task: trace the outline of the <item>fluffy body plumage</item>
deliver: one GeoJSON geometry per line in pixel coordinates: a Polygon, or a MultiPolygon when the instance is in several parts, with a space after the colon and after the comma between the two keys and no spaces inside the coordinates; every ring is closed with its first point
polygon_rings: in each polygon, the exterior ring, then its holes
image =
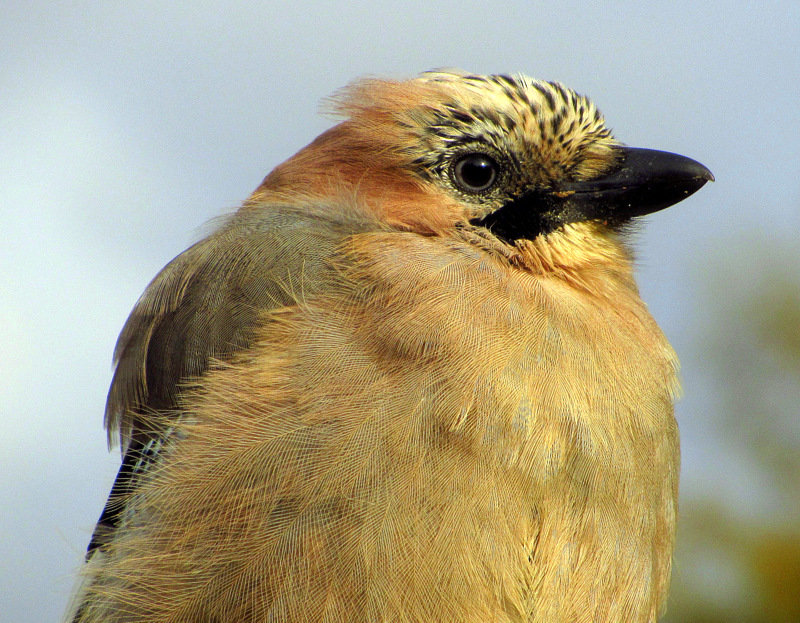
{"type": "Polygon", "coordinates": [[[573,194],[559,185],[601,179],[619,166],[619,148],[591,102],[560,85],[526,78],[435,72],[407,82],[363,81],[348,89],[335,101],[346,119],[273,171],[238,212],[214,233],[173,260],[149,285],[122,331],[106,417],[110,436],[120,433],[126,460],[90,547],[88,575],[74,621],[246,622],[251,621],[500,621],[505,622],[656,621],[669,585],[678,481],[678,435],[673,413],[677,359],[636,292],[628,249],[613,222],[536,217],[537,230],[513,238],[496,235],[485,219],[532,193],[573,194]],[[455,162],[476,152],[497,166],[493,184],[477,193],[454,172],[455,162]]]}

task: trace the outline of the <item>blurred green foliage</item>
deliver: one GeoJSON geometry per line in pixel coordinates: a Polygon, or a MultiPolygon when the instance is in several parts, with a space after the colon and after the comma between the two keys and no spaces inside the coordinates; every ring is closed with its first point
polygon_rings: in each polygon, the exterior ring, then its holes
{"type": "Polygon", "coordinates": [[[710,416],[714,427],[745,467],[758,475],[753,480],[766,490],[752,492],[752,500],[743,500],[739,509],[709,493],[682,499],[671,596],[665,623],[800,623],[800,244],[791,249],[766,241],[725,246],[738,251],[735,259],[729,251],[720,255],[720,261],[705,269],[704,281],[713,284],[704,300],[709,320],[700,343],[715,385],[716,409],[710,416]]]}

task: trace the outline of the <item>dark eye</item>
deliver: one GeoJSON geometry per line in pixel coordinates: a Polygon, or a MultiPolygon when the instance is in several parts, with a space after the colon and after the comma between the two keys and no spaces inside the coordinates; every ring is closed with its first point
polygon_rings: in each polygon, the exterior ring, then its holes
{"type": "Polygon", "coordinates": [[[461,190],[474,193],[485,191],[491,187],[497,179],[499,171],[499,166],[492,158],[482,153],[474,153],[461,156],[453,165],[452,174],[455,182],[461,190]]]}

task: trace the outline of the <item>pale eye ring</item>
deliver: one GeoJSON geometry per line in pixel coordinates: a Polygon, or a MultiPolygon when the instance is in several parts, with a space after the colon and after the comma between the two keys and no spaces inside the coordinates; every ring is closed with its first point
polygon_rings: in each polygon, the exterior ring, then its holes
{"type": "Polygon", "coordinates": [[[494,185],[499,175],[499,166],[496,161],[485,153],[477,152],[466,154],[455,160],[452,169],[452,177],[456,185],[463,191],[471,193],[478,193],[486,191],[494,185]]]}

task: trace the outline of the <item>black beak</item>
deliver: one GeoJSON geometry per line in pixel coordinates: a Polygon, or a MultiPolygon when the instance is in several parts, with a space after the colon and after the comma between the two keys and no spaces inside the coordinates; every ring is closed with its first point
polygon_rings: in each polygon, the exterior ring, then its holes
{"type": "Polygon", "coordinates": [[[549,189],[532,191],[514,200],[475,223],[488,228],[496,235],[510,241],[522,238],[531,238],[571,222],[599,221],[614,227],[623,224],[632,218],[652,213],[678,203],[698,190],[707,182],[715,180],[713,174],[703,165],[689,158],[671,153],[647,149],[619,147],[617,165],[603,177],[584,181],[566,182],[549,189]]]}

